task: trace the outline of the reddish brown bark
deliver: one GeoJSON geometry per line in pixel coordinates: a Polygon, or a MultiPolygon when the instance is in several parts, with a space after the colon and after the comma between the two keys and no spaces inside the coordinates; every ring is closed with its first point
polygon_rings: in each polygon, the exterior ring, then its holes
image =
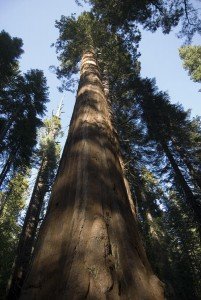
{"type": "Polygon", "coordinates": [[[156,300],[164,299],[162,284],[153,273],[148,262],[138,233],[135,219],[132,212],[119,158],[118,145],[112,124],[109,106],[105,96],[103,87],[95,60],[92,53],[86,53],[82,58],[81,78],[68,138],[64,150],[56,182],[54,186],[47,215],[42,227],[36,247],[32,268],[23,288],[21,299],[55,299],[120,299],[156,300]]]}

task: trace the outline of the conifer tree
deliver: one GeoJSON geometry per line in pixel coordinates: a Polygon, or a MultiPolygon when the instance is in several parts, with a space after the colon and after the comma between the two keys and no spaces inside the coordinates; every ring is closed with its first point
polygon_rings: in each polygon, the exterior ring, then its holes
{"type": "Polygon", "coordinates": [[[162,137],[166,140],[185,179],[199,204],[200,190],[198,190],[200,161],[200,128],[199,118],[190,121],[189,112],[185,112],[180,105],[171,105],[168,96],[161,92],[156,92],[156,87],[153,82],[127,76],[125,80],[118,80],[110,89],[115,119],[120,137],[120,142],[125,164],[126,172],[130,183],[139,223],[141,228],[146,246],[148,257],[156,273],[165,284],[165,294],[168,299],[189,299],[192,293],[194,299],[199,299],[200,288],[199,273],[200,248],[198,231],[193,212],[189,207],[182,189],[169,162],[156,138],[157,136],[162,137]],[[144,170],[145,166],[159,179],[154,188],[148,175],[144,180],[144,170]],[[147,123],[147,118],[152,118],[152,122],[155,122],[155,128],[150,131],[150,127],[147,123]],[[145,98],[149,107],[145,113],[142,103],[145,98]],[[147,87],[145,83],[151,84],[152,89],[146,97],[147,87]],[[179,149],[185,154],[185,160],[181,157],[179,149]],[[177,204],[177,208],[172,210],[173,202],[177,204]],[[160,102],[156,94],[161,96],[160,102]],[[183,239],[183,247],[179,244],[183,239]],[[179,203],[174,200],[180,198],[179,203]],[[175,221],[168,221],[173,217],[175,221]],[[183,272],[186,276],[180,276],[183,272]],[[185,243],[185,232],[187,242],[185,243]],[[174,192],[175,197],[171,196],[174,192]],[[182,271],[182,265],[185,271],[182,271]]]}
{"type": "Polygon", "coordinates": [[[199,83],[201,82],[201,47],[200,45],[196,46],[192,46],[191,45],[187,46],[184,46],[179,49],[180,58],[182,59],[184,68],[187,70],[192,80],[199,83]]]}
{"type": "Polygon", "coordinates": [[[26,168],[30,166],[31,158],[36,141],[36,133],[37,129],[42,123],[40,118],[43,116],[46,109],[45,105],[48,100],[48,90],[46,80],[42,71],[38,70],[31,70],[24,74],[21,74],[19,66],[19,58],[23,52],[22,47],[23,44],[21,39],[17,38],[12,38],[7,32],[3,31],[0,34],[0,50],[1,54],[0,61],[0,156],[1,160],[0,169],[0,184],[1,190],[5,189],[8,182],[15,174],[23,172],[26,168]]]}
{"type": "MultiPolygon", "coordinates": [[[[192,37],[196,32],[200,34],[201,33],[200,16],[199,11],[200,7],[197,8],[197,6],[192,0],[180,0],[176,1],[172,0],[168,1],[164,0],[148,0],[144,1],[138,0],[109,0],[111,1],[103,0],[84,0],[92,5],[92,10],[103,22],[103,20],[114,29],[118,31],[119,29],[127,31],[133,29],[140,24],[145,28],[153,32],[160,28],[166,34],[170,32],[172,28],[180,24],[181,29],[179,33],[179,37],[185,37],[188,42],[191,41],[192,37]]],[[[78,0],[77,2],[83,2],[78,0]]]]}
{"type": "MultiPolygon", "coordinates": [[[[121,135],[121,143],[128,176],[136,206],[136,211],[140,227],[141,226],[149,260],[155,272],[165,284],[165,294],[168,299],[190,299],[192,295],[194,299],[199,299],[200,290],[201,286],[199,278],[199,269],[200,251],[198,230],[192,212],[187,204],[180,185],[175,185],[177,181],[168,161],[165,157],[161,148],[157,144],[155,140],[147,141],[146,134],[146,129],[143,119],[139,122],[140,115],[140,111],[137,113],[132,110],[133,115],[128,114],[130,110],[127,107],[127,116],[122,120],[121,114],[126,114],[126,110],[118,110],[117,117],[121,135]],[[152,180],[149,174],[145,176],[143,169],[146,165],[158,178],[158,182],[152,180]],[[139,136],[139,129],[141,133],[139,136]]],[[[187,119],[183,124],[178,122],[172,133],[172,137],[176,138],[177,145],[184,147],[188,151],[188,158],[191,159],[191,163],[195,164],[196,151],[196,147],[192,138],[188,140],[187,138],[192,129],[191,122],[187,119]]],[[[171,147],[171,152],[173,150],[180,168],[187,173],[187,168],[175,153],[175,149],[171,147]]],[[[198,126],[192,135],[196,140],[199,149],[199,131],[198,126]]],[[[171,129],[166,127],[166,131],[170,133],[171,129]]],[[[168,115],[167,108],[162,110],[168,115]]],[[[175,122],[172,114],[171,123],[175,122]]],[[[201,193],[193,189],[194,193],[200,194],[201,193]]],[[[187,176],[188,183],[191,179],[187,176]]],[[[127,101],[124,96],[124,103],[127,101]]],[[[177,109],[173,105],[172,109],[177,109]]],[[[128,92],[127,96],[132,93],[128,92]]]]}
{"type": "Polygon", "coordinates": [[[21,228],[20,222],[22,210],[24,209],[27,196],[28,180],[25,174],[18,174],[10,181],[8,189],[10,191],[5,193],[1,192],[1,197],[5,198],[5,202],[1,212],[0,221],[0,299],[4,299],[6,292],[7,283],[9,279],[11,272],[16,251],[17,246],[18,238],[21,228]]]}
{"type": "MultiPolygon", "coordinates": [[[[60,38],[58,42],[61,52],[62,67],[58,74],[64,76],[74,73],[82,56],[81,75],[76,102],[72,118],[68,137],[62,157],[56,182],[54,186],[46,219],[40,232],[31,269],[22,291],[21,299],[68,298],[82,298],[104,299],[108,296],[112,299],[126,298],[141,299],[163,299],[163,290],[160,282],[153,274],[146,257],[137,229],[136,221],[131,206],[128,190],[124,177],[116,132],[112,123],[112,114],[109,102],[105,94],[96,59],[95,52],[101,52],[103,63],[107,53],[98,48],[93,37],[98,35],[93,33],[101,27],[94,27],[88,14],[83,14],[79,20],[83,26],[79,28],[72,19],[67,21],[71,23],[72,27],[66,27],[66,21],[63,17],[60,25],[60,38]]],[[[127,59],[129,55],[122,56],[127,59]]]]}
{"type": "Polygon", "coordinates": [[[0,114],[4,120],[1,131],[0,154],[2,163],[1,165],[0,184],[1,188],[6,178],[17,172],[20,172],[30,165],[30,161],[36,141],[36,136],[37,128],[42,125],[41,116],[43,116],[46,109],[45,105],[48,100],[47,86],[45,78],[42,71],[36,70],[32,70],[23,75],[18,74],[13,81],[11,86],[4,88],[0,93],[0,114]]]}
{"type": "MultiPolygon", "coordinates": [[[[159,142],[169,161],[174,171],[176,177],[182,189],[189,206],[193,209],[195,217],[200,227],[201,221],[201,208],[200,199],[194,194],[192,189],[190,185],[181,170],[178,163],[176,158],[171,148],[171,143],[173,139],[178,145],[181,140],[176,138],[182,133],[182,126],[184,130],[187,122],[186,118],[187,114],[180,107],[176,105],[170,104],[167,94],[159,92],[153,90],[154,86],[150,86],[147,90],[148,94],[145,93],[146,87],[142,90],[145,92],[141,102],[142,107],[143,111],[143,117],[146,122],[150,137],[154,139],[159,142]],[[179,135],[174,133],[179,131],[179,135]]],[[[183,134],[185,133],[183,130],[183,134]]]]}
{"type": "Polygon", "coordinates": [[[0,32],[0,54],[1,52],[0,60],[0,90],[6,86],[8,87],[9,85],[18,73],[19,70],[18,61],[20,57],[23,52],[22,45],[23,47],[23,43],[21,39],[15,37],[13,38],[6,32],[4,30],[0,32]]]}
{"type": "Polygon", "coordinates": [[[35,242],[37,231],[38,225],[39,227],[40,216],[42,208],[45,204],[45,198],[50,191],[54,181],[55,176],[58,163],[59,153],[59,147],[57,143],[57,139],[60,134],[61,125],[60,124],[60,117],[58,114],[52,116],[52,118],[44,122],[43,133],[42,131],[38,154],[38,158],[40,161],[38,164],[38,172],[32,193],[29,205],[26,214],[23,226],[19,241],[11,282],[9,285],[9,289],[7,299],[18,299],[20,294],[21,289],[29,267],[35,242]]]}

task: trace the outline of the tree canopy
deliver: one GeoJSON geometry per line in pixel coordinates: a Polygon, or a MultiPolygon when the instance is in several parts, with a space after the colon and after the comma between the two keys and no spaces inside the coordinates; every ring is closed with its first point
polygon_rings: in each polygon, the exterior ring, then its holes
{"type": "Polygon", "coordinates": [[[144,1],[136,0],[113,0],[109,1],[105,0],[85,0],[91,4],[92,4],[92,11],[99,17],[104,20],[114,28],[124,29],[128,30],[128,28],[132,29],[137,24],[141,24],[144,28],[152,31],[153,32],[160,28],[162,29],[163,33],[169,33],[171,29],[180,24],[181,29],[179,35],[186,38],[189,42],[196,32],[201,33],[201,27],[199,17],[199,8],[190,0],[179,0],[175,1],[173,0],[169,1],[165,0],[142,0],[144,1]]]}
{"type": "Polygon", "coordinates": [[[188,46],[182,47],[179,49],[180,58],[182,59],[184,68],[187,70],[189,75],[193,81],[200,83],[201,81],[201,46],[190,46],[192,45],[188,46]]]}
{"type": "Polygon", "coordinates": [[[6,177],[8,178],[17,172],[20,172],[30,166],[31,158],[36,142],[37,130],[42,124],[41,117],[43,117],[46,110],[46,103],[49,101],[48,96],[48,89],[46,79],[42,70],[30,70],[23,74],[20,72],[19,61],[19,56],[23,53],[22,46],[22,40],[17,38],[11,38],[8,33],[3,31],[0,36],[0,47],[2,50],[1,63],[2,67],[1,72],[0,83],[1,87],[0,92],[0,146],[1,168],[0,183],[1,187],[6,177]]]}

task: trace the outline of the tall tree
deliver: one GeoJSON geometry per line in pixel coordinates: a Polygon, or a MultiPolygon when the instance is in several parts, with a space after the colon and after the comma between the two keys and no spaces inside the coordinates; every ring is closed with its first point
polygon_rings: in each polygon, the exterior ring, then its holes
{"type": "MultiPolygon", "coordinates": [[[[131,209],[131,204],[123,172],[116,133],[112,124],[112,120],[110,104],[105,95],[101,78],[94,52],[96,48],[91,33],[94,27],[88,26],[77,31],[81,39],[77,45],[84,48],[69,48],[68,40],[69,28],[62,26],[61,31],[61,44],[63,52],[60,57],[63,61],[63,76],[69,65],[69,58],[67,54],[70,50],[81,51],[77,57],[82,56],[81,75],[76,102],[72,118],[68,137],[60,164],[59,171],[53,190],[49,208],[37,242],[33,263],[29,274],[23,288],[21,299],[68,298],[92,298],[103,299],[108,296],[113,299],[126,298],[138,299],[142,298],[153,299],[163,299],[163,291],[161,283],[153,274],[147,260],[137,228],[135,217],[131,209]]],[[[79,60],[78,58],[72,66],[75,67],[79,60]]],[[[74,31],[71,39],[76,37],[74,31]]]]}
{"type": "Polygon", "coordinates": [[[201,82],[201,46],[184,46],[179,49],[180,58],[182,59],[184,68],[187,70],[192,80],[196,82],[201,82]]]}
{"type": "MultiPolygon", "coordinates": [[[[183,120],[182,124],[178,124],[177,129],[172,132],[171,139],[174,152],[177,154],[177,158],[180,162],[180,164],[183,163],[183,167],[187,169],[187,171],[190,176],[194,186],[198,188],[198,194],[201,190],[201,173],[200,169],[201,161],[200,153],[201,139],[201,126],[200,117],[197,117],[190,120],[190,116],[188,112],[186,112],[186,116],[183,120]]],[[[177,121],[173,117],[172,119],[172,123],[177,121]]],[[[183,110],[181,107],[179,111],[183,110]]],[[[184,115],[185,117],[185,112],[184,115]]]]}
{"type": "MultiPolygon", "coordinates": [[[[6,32],[1,30],[0,35],[0,51],[1,55],[0,60],[0,95],[1,93],[0,102],[0,107],[3,108],[0,117],[0,136],[3,136],[6,131],[5,125],[7,120],[6,109],[6,102],[7,102],[3,96],[5,92],[3,91],[6,89],[8,90],[12,84],[19,72],[18,60],[22,53],[23,53],[22,46],[23,44],[21,39],[17,38],[13,38],[6,32]]],[[[0,138],[1,142],[2,138],[0,138]]]]}
{"type": "Polygon", "coordinates": [[[3,31],[0,34],[0,50],[1,54],[0,61],[0,155],[1,161],[0,168],[1,172],[0,177],[0,185],[3,190],[5,186],[5,178],[8,182],[17,172],[22,172],[30,164],[30,160],[36,141],[36,133],[37,129],[42,123],[40,119],[44,114],[45,110],[45,105],[48,100],[48,90],[46,80],[42,71],[38,70],[31,70],[24,74],[21,74],[19,66],[19,58],[23,52],[22,47],[23,44],[21,39],[14,37],[13,39],[7,32],[3,31]]]}
{"type": "Polygon", "coordinates": [[[200,260],[201,250],[199,237],[193,218],[192,214],[189,210],[188,206],[183,200],[178,190],[175,192],[172,188],[169,196],[169,200],[166,204],[168,210],[161,221],[165,224],[166,232],[165,239],[166,251],[168,252],[172,278],[171,281],[176,293],[176,299],[194,299],[199,300],[201,291],[200,270],[199,264],[200,260]],[[178,285],[174,285],[177,281],[178,285]],[[191,284],[186,284],[191,282],[191,284]]]}
{"type": "Polygon", "coordinates": [[[39,225],[41,209],[45,204],[45,197],[50,190],[53,184],[56,172],[58,162],[59,154],[59,147],[56,141],[58,136],[59,136],[61,127],[60,122],[60,117],[56,115],[49,120],[46,120],[44,124],[44,129],[41,136],[40,147],[38,155],[38,158],[40,161],[38,168],[38,172],[33,190],[30,201],[27,211],[18,245],[14,268],[13,273],[8,292],[7,299],[18,299],[20,294],[21,288],[25,279],[31,259],[36,237],[37,229],[39,225]]]}
{"type": "Polygon", "coordinates": [[[17,76],[10,87],[3,89],[0,93],[0,113],[6,120],[2,128],[1,135],[1,142],[0,153],[2,160],[0,179],[1,188],[4,181],[8,175],[19,171],[20,172],[28,166],[29,166],[31,157],[36,141],[37,128],[42,125],[41,116],[43,116],[46,109],[45,105],[48,100],[48,90],[46,80],[42,71],[38,70],[29,70],[26,74],[17,76]]]}
{"type": "Polygon", "coordinates": [[[120,134],[120,141],[123,152],[126,170],[135,202],[137,215],[146,245],[148,257],[157,275],[162,279],[166,286],[165,290],[167,299],[192,299],[199,299],[200,289],[199,270],[200,252],[198,228],[192,211],[186,201],[186,197],[177,177],[163,151],[159,141],[161,137],[167,141],[176,162],[192,192],[194,198],[199,205],[200,190],[195,186],[199,184],[200,156],[200,122],[198,117],[191,121],[188,112],[184,111],[180,105],[171,105],[169,98],[166,94],[156,91],[156,87],[153,82],[127,76],[123,81],[119,80],[110,87],[113,109],[118,130],[120,134]],[[143,170],[146,166],[158,179],[157,184],[151,184],[149,175],[145,179],[143,170]],[[147,88],[145,82],[151,84],[148,97],[146,96],[147,88]],[[153,128],[147,123],[148,119],[156,124],[153,128]],[[142,104],[143,100],[148,103],[145,110],[142,104]],[[180,149],[185,155],[185,161],[180,154],[180,149]],[[191,172],[186,164],[190,163],[191,172]]]}
{"type": "MultiPolygon", "coordinates": [[[[172,140],[175,144],[180,145],[182,141],[182,138],[186,139],[189,137],[185,131],[188,125],[187,114],[179,105],[170,104],[169,98],[167,94],[162,92],[158,91],[153,81],[147,80],[142,80],[140,84],[138,81],[138,90],[136,93],[136,98],[140,105],[142,112],[142,120],[144,120],[147,127],[148,133],[148,138],[157,142],[165,153],[169,161],[179,183],[182,188],[186,200],[189,204],[189,206],[193,209],[195,217],[200,227],[201,221],[201,207],[200,203],[199,196],[195,195],[191,186],[192,182],[190,183],[182,171],[172,148],[172,140]],[[181,133],[183,133],[183,137],[181,138],[181,133]]],[[[185,143],[184,146],[185,149],[185,143]]]]}
{"type": "Polygon", "coordinates": [[[1,52],[0,61],[0,90],[4,87],[9,85],[13,79],[18,73],[19,68],[18,64],[18,60],[23,52],[24,52],[22,48],[23,44],[22,40],[16,37],[12,38],[7,32],[1,30],[0,35],[0,54],[1,52]]]}
{"type": "Polygon", "coordinates": [[[9,279],[11,272],[16,251],[18,239],[19,234],[21,229],[20,220],[20,216],[25,206],[27,195],[28,184],[28,180],[25,174],[18,174],[9,182],[9,192],[3,193],[1,191],[1,197],[6,198],[4,206],[1,212],[0,221],[0,299],[4,299],[6,292],[7,283],[9,279]]]}

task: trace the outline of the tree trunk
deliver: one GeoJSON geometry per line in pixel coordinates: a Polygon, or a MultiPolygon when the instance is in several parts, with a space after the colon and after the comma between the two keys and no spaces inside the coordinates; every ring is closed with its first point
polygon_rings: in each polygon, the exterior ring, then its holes
{"type": "Polygon", "coordinates": [[[173,142],[174,146],[176,150],[187,167],[192,178],[194,182],[200,189],[201,191],[201,176],[200,172],[195,170],[187,156],[186,152],[185,151],[185,150],[178,146],[173,142]]]}
{"type": "Polygon", "coordinates": [[[3,183],[10,168],[12,164],[14,155],[12,154],[11,153],[7,160],[1,172],[0,177],[0,187],[1,187],[3,183]]]}
{"type": "Polygon", "coordinates": [[[148,246],[149,254],[153,261],[155,262],[154,269],[162,279],[165,284],[165,294],[167,297],[167,299],[176,300],[176,290],[173,286],[171,280],[170,281],[171,276],[171,272],[172,272],[168,257],[167,252],[163,245],[164,237],[163,239],[164,233],[163,228],[157,224],[157,220],[153,216],[153,210],[151,209],[151,205],[152,197],[150,198],[144,190],[143,184],[138,174],[137,170],[133,170],[135,181],[134,191],[137,201],[139,205],[139,212],[141,216],[142,220],[143,230],[145,234],[145,238],[148,242],[148,246]]]}
{"type": "Polygon", "coordinates": [[[186,197],[186,199],[188,203],[192,208],[194,212],[194,214],[199,226],[200,229],[201,227],[201,206],[196,199],[191,189],[187,183],[172,154],[168,146],[165,142],[161,142],[161,144],[165,153],[166,154],[175,173],[181,187],[186,197]]]}
{"type": "Polygon", "coordinates": [[[17,299],[19,298],[22,286],[28,270],[29,265],[31,260],[33,248],[34,246],[37,228],[39,222],[39,218],[44,199],[46,193],[48,188],[46,184],[45,171],[47,164],[47,160],[43,159],[37,176],[32,195],[26,215],[23,227],[18,246],[17,250],[17,254],[14,266],[13,273],[9,286],[9,290],[7,295],[7,299],[17,299]]]}
{"type": "Polygon", "coordinates": [[[108,104],[104,92],[100,76],[93,53],[88,52],[83,55],[81,71],[81,78],[68,138],[65,147],[56,182],[54,186],[48,211],[40,232],[36,247],[32,266],[22,291],[21,299],[50,299],[133,299],[144,299],[155,300],[164,299],[162,284],[153,273],[148,262],[137,230],[137,226],[131,210],[118,155],[118,147],[111,121],[108,104]]]}

